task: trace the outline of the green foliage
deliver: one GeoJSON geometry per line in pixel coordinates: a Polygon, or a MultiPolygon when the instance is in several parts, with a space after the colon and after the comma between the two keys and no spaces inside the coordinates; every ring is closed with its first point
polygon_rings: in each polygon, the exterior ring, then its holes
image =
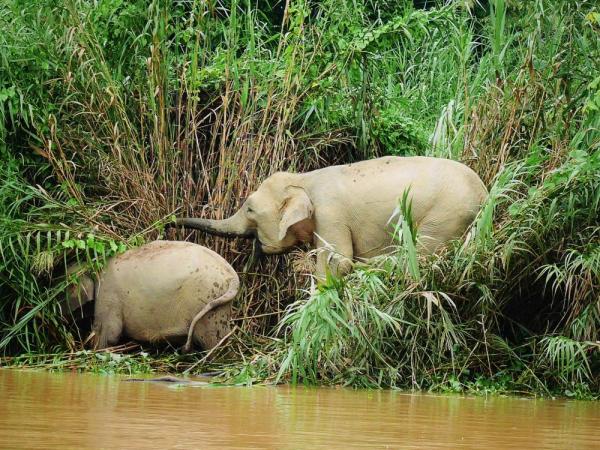
{"type": "MultiPolygon", "coordinates": [[[[94,213],[65,198],[52,198],[43,189],[30,186],[18,175],[19,163],[8,156],[5,167],[0,168],[0,196],[4,201],[0,207],[0,279],[2,286],[0,293],[0,312],[3,318],[3,333],[0,342],[0,350],[13,349],[17,345],[28,351],[45,350],[57,337],[69,347],[74,347],[74,337],[60,311],[59,302],[69,281],[64,276],[67,264],[82,263],[90,270],[99,270],[108,258],[126,249],[125,243],[107,236],[97,235],[85,225],[76,223],[78,219],[94,213]]],[[[136,244],[135,236],[130,243],[136,244]]]]}
{"type": "Polygon", "coordinates": [[[187,357],[175,354],[165,355],[151,354],[144,351],[138,351],[132,352],[133,349],[119,348],[119,350],[128,350],[128,353],[82,350],[71,352],[60,351],[55,353],[49,353],[41,354],[37,352],[30,354],[25,353],[12,358],[6,358],[6,362],[13,367],[65,371],[81,371],[105,374],[128,374],[126,375],[174,371],[177,366],[188,366],[192,364],[187,357]]]}

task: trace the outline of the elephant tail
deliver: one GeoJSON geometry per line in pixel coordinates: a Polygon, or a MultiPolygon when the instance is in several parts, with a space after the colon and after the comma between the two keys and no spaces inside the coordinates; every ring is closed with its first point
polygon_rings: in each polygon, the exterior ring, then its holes
{"type": "Polygon", "coordinates": [[[187,353],[191,351],[193,338],[193,333],[197,322],[203,318],[206,314],[215,309],[232,301],[239,291],[240,283],[238,275],[232,269],[233,275],[230,281],[227,291],[219,297],[213,300],[204,306],[201,311],[196,314],[191,323],[188,332],[187,341],[183,348],[183,352],[187,353]]]}

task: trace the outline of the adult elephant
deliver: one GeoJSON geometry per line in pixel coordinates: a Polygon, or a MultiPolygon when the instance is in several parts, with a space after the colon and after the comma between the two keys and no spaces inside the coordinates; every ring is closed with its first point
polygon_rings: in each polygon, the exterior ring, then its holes
{"type": "Polygon", "coordinates": [[[486,189],[478,175],[465,165],[452,160],[428,157],[384,157],[351,164],[333,166],[305,173],[278,172],[268,177],[233,216],[224,220],[181,218],[176,220],[176,225],[197,229],[220,236],[257,238],[264,253],[275,254],[284,252],[301,242],[310,242],[315,248],[325,248],[317,256],[317,278],[324,278],[328,266],[335,275],[342,275],[351,269],[353,258],[367,258],[385,253],[389,249],[393,239],[394,215],[403,194],[408,190],[412,205],[412,217],[418,229],[420,252],[431,253],[448,241],[461,236],[476,215],[487,194],[486,189]]]}

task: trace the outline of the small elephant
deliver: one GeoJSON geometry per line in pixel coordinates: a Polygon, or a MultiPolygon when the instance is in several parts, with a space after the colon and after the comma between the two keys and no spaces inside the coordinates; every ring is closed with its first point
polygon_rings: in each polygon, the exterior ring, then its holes
{"type": "Polygon", "coordinates": [[[317,256],[317,278],[324,279],[328,267],[335,275],[342,275],[350,270],[353,258],[368,258],[388,252],[393,241],[394,214],[398,211],[399,200],[407,190],[412,206],[412,216],[419,233],[419,252],[432,253],[449,240],[460,237],[474,218],[487,196],[487,190],[478,175],[465,165],[453,160],[429,157],[383,157],[352,164],[333,166],[305,173],[278,172],[268,177],[233,216],[224,220],[189,218],[176,219],[175,225],[198,229],[213,234],[231,237],[256,237],[264,253],[281,253],[301,242],[310,242],[314,248],[325,248],[317,256]]]}
{"type": "Polygon", "coordinates": [[[72,312],[87,302],[95,300],[94,323],[94,348],[103,348],[117,343],[123,332],[134,339],[146,342],[175,341],[188,337],[183,351],[191,350],[193,339],[206,349],[212,349],[230,331],[229,324],[232,302],[238,292],[240,284],[237,273],[220,255],[202,246],[188,242],[168,241],[155,241],[110,259],[95,281],[88,275],[80,277],[79,283],[69,288],[65,304],[67,311],[72,312]]]}

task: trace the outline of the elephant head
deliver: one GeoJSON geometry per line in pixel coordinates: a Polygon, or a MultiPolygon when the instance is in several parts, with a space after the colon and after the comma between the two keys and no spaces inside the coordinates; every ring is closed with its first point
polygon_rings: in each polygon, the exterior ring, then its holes
{"type": "MultiPolygon", "coordinates": [[[[72,314],[89,302],[95,300],[95,283],[91,276],[85,275],[77,275],[77,281],[69,285],[65,293],[65,298],[60,303],[61,308],[64,315],[72,314]]],[[[80,267],[78,265],[69,267],[66,275],[71,276],[79,271],[80,267]]]]}
{"type": "Polygon", "coordinates": [[[300,175],[290,173],[280,172],[272,175],[265,180],[255,192],[250,195],[239,210],[232,216],[223,220],[219,220],[188,218],[177,219],[176,225],[197,229],[216,235],[230,237],[245,237],[258,239],[262,252],[269,254],[282,253],[301,242],[309,242],[313,240],[314,224],[314,209],[313,204],[307,192],[301,184],[300,175]]]}

